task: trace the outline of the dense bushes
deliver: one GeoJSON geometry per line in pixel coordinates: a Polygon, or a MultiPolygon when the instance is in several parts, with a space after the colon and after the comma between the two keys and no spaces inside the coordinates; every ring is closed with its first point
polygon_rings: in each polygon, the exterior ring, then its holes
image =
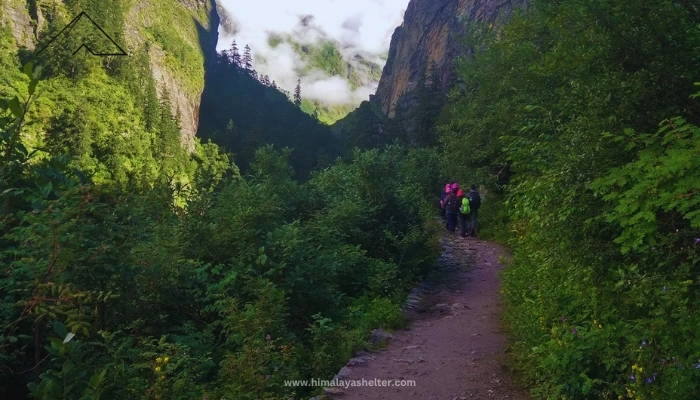
{"type": "Polygon", "coordinates": [[[459,74],[464,82],[453,95],[452,120],[441,128],[445,154],[443,164],[458,170],[463,177],[476,176],[493,192],[503,190],[509,230],[499,234],[513,246],[514,260],[504,273],[504,293],[516,364],[537,398],[591,399],[595,398],[692,399],[700,397],[700,341],[698,334],[700,223],[697,210],[700,199],[698,103],[692,99],[693,83],[700,80],[700,15],[696,6],[682,1],[566,1],[557,2],[537,1],[497,32],[493,27],[473,26],[468,42],[478,52],[462,65],[459,74]]]}
{"type": "Polygon", "coordinates": [[[95,185],[70,166],[68,158],[50,154],[37,163],[12,140],[23,112],[18,101],[5,121],[2,148],[12,157],[3,159],[4,215],[0,259],[4,266],[0,280],[0,329],[1,388],[6,396],[28,386],[34,399],[204,398],[254,399],[309,395],[312,388],[285,387],[284,381],[300,378],[330,378],[358,348],[366,346],[369,332],[376,327],[393,328],[403,323],[399,307],[405,295],[437,257],[436,226],[432,220],[433,206],[427,200],[437,168],[436,153],[430,150],[407,150],[397,147],[354,153],[354,159],[315,173],[307,183],[298,183],[287,160],[289,153],[268,147],[259,149],[245,179],[212,144],[199,145],[191,162],[195,169],[189,187],[174,186],[169,179],[157,179],[152,186],[114,184],[95,185]]]}

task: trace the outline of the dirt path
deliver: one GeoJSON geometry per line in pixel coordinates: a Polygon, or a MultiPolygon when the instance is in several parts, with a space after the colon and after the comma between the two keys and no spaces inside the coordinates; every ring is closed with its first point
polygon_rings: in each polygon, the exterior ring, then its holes
{"type": "Polygon", "coordinates": [[[411,324],[408,329],[395,332],[386,349],[372,354],[362,354],[351,361],[335,378],[347,381],[414,380],[416,385],[403,387],[351,386],[345,389],[334,388],[328,391],[328,398],[342,400],[393,400],[416,399],[424,400],[505,399],[529,399],[524,391],[513,386],[508,370],[504,369],[506,338],[501,328],[501,309],[497,272],[503,267],[498,261],[503,249],[491,243],[472,238],[464,239],[449,234],[443,241],[444,251],[435,274],[418,289],[413,291],[409,299],[411,324]]]}

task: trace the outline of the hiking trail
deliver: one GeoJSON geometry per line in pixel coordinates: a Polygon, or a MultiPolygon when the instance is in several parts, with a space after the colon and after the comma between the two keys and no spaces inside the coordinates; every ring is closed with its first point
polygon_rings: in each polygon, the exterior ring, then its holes
{"type": "Polygon", "coordinates": [[[507,339],[501,324],[502,307],[500,302],[498,274],[502,267],[499,257],[505,253],[499,245],[473,238],[462,239],[457,235],[447,235],[442,241],[444,250],[435,270],[420,286],[412,291],[407,302],[407,314],[411,324],[405,329],[396,331],[392,334],[378,333],[391,338],[385,349],[371,353],[362,352],[348,362],[335,378],[339,380],[414,380],[415,386],[351,386],[347,388],[325,388],[327,398],[335,400],[399,400],[410,399],[431,400],[500,399],[527,400],[526,391],[516,386],[505,364],[507,339]]]}

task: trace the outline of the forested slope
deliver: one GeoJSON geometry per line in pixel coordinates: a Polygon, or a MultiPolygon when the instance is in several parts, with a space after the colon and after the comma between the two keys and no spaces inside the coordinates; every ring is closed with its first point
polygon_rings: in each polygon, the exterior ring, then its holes
{"type": "Polygon", "coordinates": [[[467,42],[477,53],[459,65],[460,84],[453,90],[448,108],[449,122],[440,125],[443,170],[459,181],[481,182],[484,190],[483,233],[509,241],[515,257],[504,276],[504,293],[516,365],[536,398],[599,399],[695,399],[700,397],[700,312],[700,103],[697,98],[700,78],[700,8],[693,2],[666,0],[640,1],[534,1],[503,28],[470,24],[467,42]]]}
{"type": "Polygon", "coordinates": [[[330,165],[334,159],[342,154],[341,144],[337,136],[333,135],[328,127],[306,113],[282,92],[275,87],[263,84],[255,78],[256,72],[236,62],[231,52],[222,52],[208,65],[199,120],[198,136],[203,140],[211,140],[225,149],[234,153],[237,164],[246,172],[257,148],[266,144],[273,144],[280,148],[287,147],[291,148],[290,162],[300,177],[308,177],[312,170],[330,165]]]}

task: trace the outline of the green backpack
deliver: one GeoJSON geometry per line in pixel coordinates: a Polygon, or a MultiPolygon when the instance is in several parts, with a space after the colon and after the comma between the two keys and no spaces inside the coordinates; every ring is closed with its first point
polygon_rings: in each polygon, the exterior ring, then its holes
{"type": "Polygon", "coordinates": [[[464,214],[469,214],[470,212],[470,202],[468,198],[464,197],[462,200],[462,205],[460,209],[461,213],[464,214]]]}

